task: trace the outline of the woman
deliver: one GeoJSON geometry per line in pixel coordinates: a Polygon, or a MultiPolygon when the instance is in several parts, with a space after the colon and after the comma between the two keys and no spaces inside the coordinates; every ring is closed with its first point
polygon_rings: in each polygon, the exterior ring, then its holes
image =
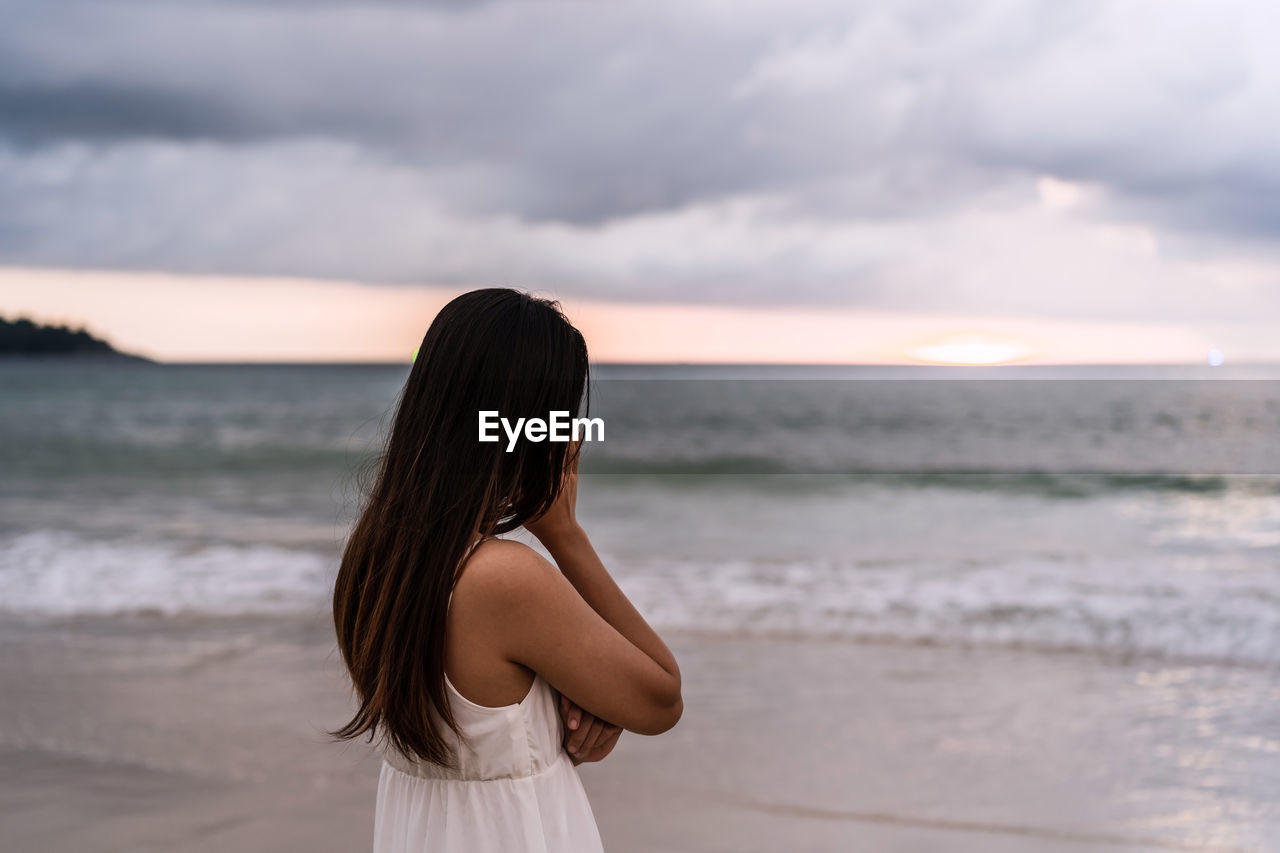
{"type": "Polygon", "coordinates": [[[375,483],[346,547],[335,588],[334,614],[338,643],[360,699],[356,716],[336,733],[338,737],[377,736],[384,761],[378,786],[374,853],[398,851],[600,851],[600,837],[574,764],[608,756],[623,729],[653,736],[673,727],[683,712],[680,673],[673,655],[614,583],[575,517],[578,445],[555,441],[479,442],[479,411],[495,411],[511,422],[566,411],[575,419],[586,388],[588,361],[584,339],[553,303],[504,288],[467,292],[446,305],[428,329],[403,391],[375,483]],[[523,526],[544,545],[555,565],[524,544],[494,537],[523,526]]]}

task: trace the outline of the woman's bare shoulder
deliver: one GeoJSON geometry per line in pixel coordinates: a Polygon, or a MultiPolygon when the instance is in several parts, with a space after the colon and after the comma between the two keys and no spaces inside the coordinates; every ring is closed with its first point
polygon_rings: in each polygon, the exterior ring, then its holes
{"type": "Polygon", "coordinates": [[[516,540],[504,539],[490,539],[480,544],[467,560],[455,585],[455,595],[464,595],[470,598],[499,601],[514,595],[519,596],[530,591],[531,587],[542,587],[554,578],[547,573],[559,571],[532,547],[516,540]]]}

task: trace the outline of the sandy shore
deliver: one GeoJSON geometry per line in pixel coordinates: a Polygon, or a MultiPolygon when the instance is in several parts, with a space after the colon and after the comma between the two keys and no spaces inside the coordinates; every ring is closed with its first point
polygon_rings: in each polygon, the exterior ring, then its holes
{"type": "MultiPolygon", "coordinates": [[[[1273,775],[1277,690],[1269,672],[1022,652],[676,636],[672,642],[685,671],[687,712],[679,728],[661,738],[626,737],[609,761],[581,769],[609,851],[902,851],[1269,850],[1280,844],[1280,813],[1256,795],[1257,773],[1273,775]],[[1224,739],[1207,723],[1228,698],[1237,732],[1257,731],[1257,738],[1224,739]]],[[[0,849],[58,851],[191,851],[361,850],[369,848],[377,759],[365,745],[333,745],[321,733],[344,720],[348,699],[339,662],[324,620],[196,620],[138,618],[51,623],[0,621],[0,849]]]]}

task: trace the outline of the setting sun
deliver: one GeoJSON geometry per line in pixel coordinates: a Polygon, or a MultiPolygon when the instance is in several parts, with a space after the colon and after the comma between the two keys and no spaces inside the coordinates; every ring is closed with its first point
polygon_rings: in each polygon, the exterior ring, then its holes
{"type": "Polygon", "coordinates": [[[1017,340],[986,335],[950,335],[934,342],[911,349],[908,354],[918,361],[934,364],[973,365],[989,365],[1010,363],[1027,358],[1032,352],[1030,347],[1017,340]]]}

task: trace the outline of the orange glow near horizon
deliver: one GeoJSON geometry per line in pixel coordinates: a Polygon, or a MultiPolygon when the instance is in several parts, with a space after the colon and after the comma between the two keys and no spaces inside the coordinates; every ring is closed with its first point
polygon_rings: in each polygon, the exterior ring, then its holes
{"type": "MultiPolygon", "coordinates": [[[[0,312],[9,317],[26,315],[37,321],[83,325],[119,348],[165,361],[408,362],[439,308],[465,288],[373,284],[293,278],[260,278],[56,269],[0,268],[0,312]]],[[[1204,336],[1177,324],[1074,322],[1002,317],[954,316],[872,311],[851,307],[755,307],[616,302],[563,297],[564,311],[586,336],[594,361],[628,363],[931,364],[1200,364],[1210,344],[1204,336]]],[[[556,297],[554,292],[535,288],[536,295],[556,297]]]]}
{"type": "Polygon", "coordinates": [[[950,365],[999,365],[1028,361],[1034,357],[1034,351],[1023,342],[1012,339],[980,334],[954,334],[909,350],[908,354],[918,361],[929,364],[950,365]]]}

